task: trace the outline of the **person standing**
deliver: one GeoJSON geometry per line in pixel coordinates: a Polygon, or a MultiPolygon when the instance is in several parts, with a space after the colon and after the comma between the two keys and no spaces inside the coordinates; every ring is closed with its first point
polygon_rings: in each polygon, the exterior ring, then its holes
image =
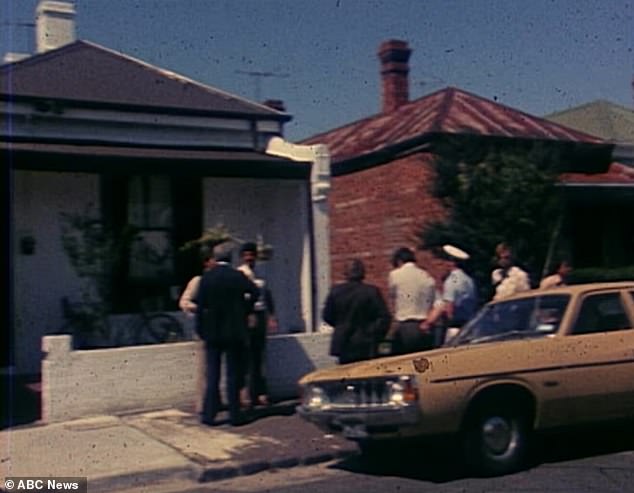
{"type": "Polygon", "coordinates": [[[572,267],[569,261],[564,259],[557,262],[555,271],[550,275],[542,279],[539,286],[540,289],[545,289],[553,287],[561,286],[565,286],[568,282],[568,278],[572,270],[572,267]]]}
{"type": "Polygon", "coordinates": [[[377,348],[379,343],[385,336],[388,330],[391,317],[384,299],[378,287],[364,282],[365,276],[365,267],[361,259],[353,259],[346,264],[344,274],[346,281],[333,287],[327,297],[323,311],[323,320],[334,328],[330,349],[330,355],[338,357],[340,364],[370,359],[377,356],[377,348]]]}
{"type": "Polygon", "coordinates": [[[528,274],[522,269],[515,264],[515,259],[511,247],[504,243],[499,243],[496,248],[496,259],[499,267],[494,270],[491,276],[494,293],[493,300],[498,300],[519,292],[530,290],[530,280],[528,274]]]}
{"type": "MultiPolygon", "coordinates": [[[[197,309],[196,299],[202,275],[196,275],[188,283],[185,289],[182,293],[178,303],[179,307],[187,316],[192,318],[195,316],[197,309]]],[[[210,269],[215,264],[212,249],[206,247],[202,247],[200,253],[203,273],[210,269]]]]}
{"type": "Polygon", "coordinates": [[[427,272],[416,265],[414,252],[405,246],[396,250],[392,257],[393,270],[389,274],[388,279],[389,291],[394,309],[394,322],[388,336],[393,337],[395,345],[395,353],[407,353],[425,350],[433,347],[433,336],[426,327],[424,323],[434,303],[436,289],[434,280],[427,272]]]}
{"type": "MultiPolygon", "coordinates": [[[[178,307],[183,311],[187,318],[194,319],[198,308],[197,302],[197,298],[201,279],[203,274],[215,265],[215,261],[213,253],[213,249],[203,245],[200,250],[200,258],[202,265],[202,274],[194,276],[188,283],[179,300],[178,307]]],[[[206,363],[203,358],[199,358],[199,374],[204,375],[206,371],[206,363]]],[[[199,382],[198,395],[204,396],[204,388],[202,388],[204,379],[200,377],[199,382]]],[[[221,408],[227,408],[222,402],[219,392],[217,398],[221,408]]],[[[202,402],[196,401],[197,411],[202,410],[202,402]]]]}
{"type": "Polygon", "coordinates": [[[249,390],[249,399],[251,406],[268,404],[267,387],[264,368],[265,363],[267,334],[275,332],[277,328],[273,298],[264,278],[257,276],[255,270],[257,259],[257,244],[253,242],[247,242],[241,248],[240,252],[242,264],[237,268],[258,287],[258,295],[253,307],[253,312],[249,315],[248,320],[249,348],[248,347],[246,366],[249,390]]]}
{"type": "Polygon", "coordinates": [[[258,294],[258,289],[244,274],[231,267],[231,251],[227,243],[214,247],[214,265],[202,275],[197,298],[196,327],[197,333],[205,343],[207,363],[207,384],[201,420],[203,424],[214,426],[216,415],[220,409],[219,394],[219,385],[221,373],[221,358],[224,353],[226,360],[226,371],[227,393],[230,421],[231,425],[240,425],[246,421],[241,412],[239,399],[240,379],[243,372],[243,355],[248,345],[247,317],[258,294]]]}
{"type": "Polygon", "coordinates": [[[443,245],[442,250],[447,269],[443,285],[441,302],[436,305],[423,324],[424,329],[429,330],[435,329],[435,346],[439,347],[445,342],[446,328],[460,328],[475,315],[478,303],[477,289],[474,280],[463,270],[464,264],[470,257],[468,253],[452,245],[443,245]]]}

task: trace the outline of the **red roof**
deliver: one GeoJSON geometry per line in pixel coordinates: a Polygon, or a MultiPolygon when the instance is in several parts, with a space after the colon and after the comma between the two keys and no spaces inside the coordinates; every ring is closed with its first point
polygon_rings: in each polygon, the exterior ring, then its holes
{"type": "Polygon", "coordinates": [[[373,153],[387,147],[429,134],[439,133],[450,134],[467,134],[480,136],[579,142],[604,144],[601,139],[531,115],[486,99],[453,87],[449,87],[403,105],[392,112],[376,115],[306,139],[302,144],[312,144],[323,143],[329,147],[334,162],[339,162],[373,153]]]}
{"type": "Polygon", "coordinates": [[[597,184],[601,185],[616,184],[621,184],[634,185],[634,168],[623,164],[614,162],[609,167],[607,172],[595,174],[575,173],[565,173],[560,175],[560,181],[566,184],[586,184],[590,185],[597,184]]]}

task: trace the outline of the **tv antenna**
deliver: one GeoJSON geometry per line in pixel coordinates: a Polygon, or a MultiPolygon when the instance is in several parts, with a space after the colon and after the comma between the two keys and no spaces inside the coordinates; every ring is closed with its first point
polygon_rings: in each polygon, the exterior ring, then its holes
{"type": "Polygon", "coordinates": [[[262,71],[252,71],[236,70],[235,73],[246,75],[252,77],[254,81],[255,89],[255,99],[257,102],[261,102],[262,83],[264,78],[276,77],[279,78],[285,78],[289,77],[289,74],[272,72],[262,71]]]}

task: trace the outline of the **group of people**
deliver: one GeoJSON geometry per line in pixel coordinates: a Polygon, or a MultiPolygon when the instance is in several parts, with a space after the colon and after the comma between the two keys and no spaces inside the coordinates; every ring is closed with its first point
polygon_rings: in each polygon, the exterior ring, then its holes
{"type": "Polygon", "coordinates": [[[181,309],[195,318],[196,333],[205,342],[207,383],[202,411],[201,423],[211,426],[217,425],[216,417],[222,406],[220,389],[221,361],[224,354],[226,365],[227,398],[230,423],[235,426],[245,423],[247,416],[245,411],[254,406],[268,404],[266,381],[263,368],[267,333],[276,330],[277,326],[272,297],[264,279],[258,278],[255,271],[257,255],[257,245],[251,241],[240,248],[241,264],[237,269],[231,266],[233,245],[229,243],[220,244],[210,250],[205,249],[200,253],[204,272],[190,281],[181,296],[179,303],[181,309]]]}
{"type": "Polygon", "coordinates": [[[476,311],[478,299],[474,280],[462,269],[462,262],[470,258],[467,253],[451,245],[444,245],[443,252],[446,269],[442,291],[439,295],[434,278],[424,269],[417,265],[414,252],[408,247],[398,248],[392,255],[392,268],[388,277],[388,289],[393,312],[391,313],[378,287],[364,282],[365,270],[363,262],[359,259],[350,260],[345,268],[346,282],[333,287],[326,300],[323,312],[323,320],[333,327],[330,354],[339,358],[340,363],[370,359],[380,355],[382,345],[388,344],[390,354],[402,354],[425,350],[441,345],[444,340],[443,328],[464,324],[476,311]]]}
{"type": "MultiPolygon", "coordinates": [[[[364,282],[366,268],[360,259],[352,259],[346,264],[344,272],[345,282],[334,286],[328,295],[323,312],[323,320],[333,328],[330,353],[343,363],[370,359],[385,354],[404,354],[440,347],[445,341],[447,328],[460,328],[474,316],[479,306],[479,294],[475,283],[465,270],[464,264],[471,257],[466,251],[452,245],[444,245],[439,253],[442,267],[442,287],[438,290],[436,281],[426,270],[418,265],[413,251],[406,247],[398,248],[392,255],[392,268],[388,277],[388,290],[392,313],[378,287],[364,282]]],[[[529,275],[516,264],[511,247],[502,242],[495,250],[497,267],[491,272],[492,299],[497,300],[531,288],[529,275]]],[[[553,274],[543,279],[539,288],[546,288],[564,284],[570,271],[569,262],[561,261],[553,274]]]]}
{"type": "MultiPolygon", "coordinates": [[[[323,311],[323,320],[334,328],[329,352],[342,363],[366,360],[385,354],[403,354],[421,351],[440,346],[445,342],[447,327],[461,327],[477,312],[479,299],[475,282],[464,269],[464,264],[470,257],[468,253],[452,245],[444,245],[440,253],[443,276],[442,288],[438,289],[435,279],[417,263],[414,252],[408,247],[397,248],[392,255],[392,268],[387,279],[391,312],[379,288],[365,282],[365,264],[359,259],[352,259],[345,266],[345,282],[334,286],[328,295],[323,311]]],[[[189,281],[179,301],[180,308],[195,319],[196,332],[205,343],[207,382],[201,420],[203,424],[214,426],[222,404],[220,389],[221,361],[225,357],[228,407],[231,425],[240,425],[247,421],[245,410],[268,403],[264,364],[267,334],[276,331],[277,327],[272,296],[264,280],[256,275],[257,244],[249,241],[240,248],[241,264],[235,269],[231,264],[232,244],[226,243],[201,251],[203,273],[189,281]]],[[[496,249],[497,268],[491,274],[494,300],[531,288],[528,274],[515,264],[512,250],[507,244],[499,244],[496,249]]],[[[561,262],[556,272],[542,280],[540,287],[544,288],[564,284],[571,268],[567,262],[561,262]]]]}

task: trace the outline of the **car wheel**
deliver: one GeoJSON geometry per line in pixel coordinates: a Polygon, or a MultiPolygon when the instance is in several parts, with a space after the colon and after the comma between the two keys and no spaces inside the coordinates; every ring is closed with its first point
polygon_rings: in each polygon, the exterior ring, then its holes
{"type": "Polygon", "coordinates": [[[521,410],[512,407],[498,408],[482,406],[473,413],[466,426],[464,440],[465,461],[478,473],[485,475],[503,475],[518,470],[525,464],[528,454],[531,429],[528,418],[521,410]]]}

